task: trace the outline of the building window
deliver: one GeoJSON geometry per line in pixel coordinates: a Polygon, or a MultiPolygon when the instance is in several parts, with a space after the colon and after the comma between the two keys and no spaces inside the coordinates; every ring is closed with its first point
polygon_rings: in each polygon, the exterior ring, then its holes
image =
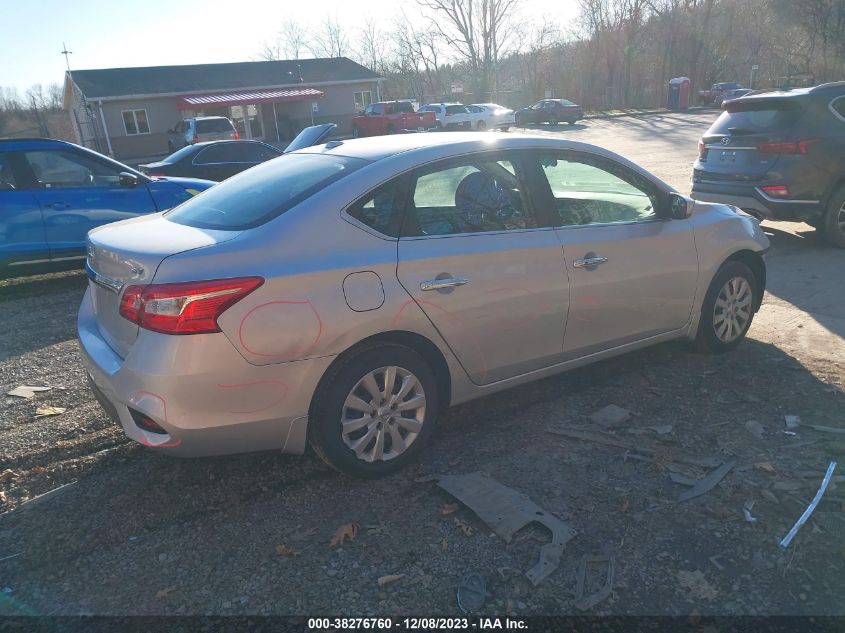
{"type": "Polygon", "coordinates": [[[125,129],[127,135],[149,134],[150,130],[148,122],[146,110],[144,109],[123,111],[122,113],[125,129]]]}
{"type": "Polygon", "coordinates": [[[363,91],[359,92],[354,92],[354,102],[356,111],[361,112],[368,106],[372,103],[372,91],[363,91]]]}

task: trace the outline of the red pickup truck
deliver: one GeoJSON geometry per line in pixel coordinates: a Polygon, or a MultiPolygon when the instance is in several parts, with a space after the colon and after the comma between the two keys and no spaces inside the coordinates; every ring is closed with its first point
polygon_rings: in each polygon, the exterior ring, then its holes
{"type": "Polygon", "coordinates": [[[408,101],[390,101],[370,104],[361,115],[352,118],[352,134],[354,138],[408,132],[420,132],[435,129],[437,124],[435,114],[431,112],[415,112],[412,103],[408,101]]]}

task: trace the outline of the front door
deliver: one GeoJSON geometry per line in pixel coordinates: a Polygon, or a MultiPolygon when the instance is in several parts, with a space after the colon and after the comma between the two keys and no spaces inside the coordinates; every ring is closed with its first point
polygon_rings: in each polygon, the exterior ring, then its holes
{"type": "Polygon", "coordinates": [[[398,246],[398,279],[442,335],[474,383],[487,384],[554,364],[560,359],[567,308],[568,281],[559,243],[553,228],[543,228],[537,220],[526,193],[522,169],[515,154],[491,154],[446,161],[413,174],[402,233],[398,246]]]}
{"type": "Polygon", "coordinates": [[[549,185],[547,204],[552,207],[570,281],[570,309],[564,340],[564,353],[567,358],[578,357],[680,329],[689,322],[698,276],[698,259],[690,221],[659,218],[656,212],[660,197],[656,185],[617,162],[578,152],[537,152],[539,167],[549,185]]]}
{"type": "Polygon", "coordinates": [[[46,241],[42,213],[34,193],[26,187],[25,172],[21,168],[23,158],[18,152],[1,152],[0,157],[0,269],[10,266],[15,267],[15,272],[0,270],[0,274],[27,274],[28,267],[49,262],[49,248],[46,241]]]}
{"type": "Polygon", "coordinates": [[[156,207],[145,184],[141,183],[134,187],[124,187],[119,184],[120,166],[72,149],[49,149],[23,152],[34,184],[34,193],[39,203],[44,223],[44,230],[52,261],[83,258],[85,254],[85,242],[88,231],[100,225],[155,211],[156,207]]]}

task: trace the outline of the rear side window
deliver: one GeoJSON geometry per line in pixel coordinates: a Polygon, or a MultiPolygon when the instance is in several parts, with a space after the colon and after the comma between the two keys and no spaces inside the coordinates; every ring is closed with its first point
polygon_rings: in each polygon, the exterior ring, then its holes
{"type": "Polygon", "coordinates": [[[845,121],[845,96],[838,98],[831,102],[830,107],[834,112],[841,120],[845,121]]]}
{"type": "Polygon", "coordinates": [[[230,132],[234,129],[231,123],[228,119],[220,119],[200,120],[196,122],[197,124],[197,134],[210,133],[223,133],[230,132]]]}
{"type": "Polygon", "coordinates": [[[409,102],[399,102],[394,105],[394,112],[399,113],[414,113],[413,105],[409,102]]]}
{"type": "Polygon", "coordinates": [[[397,179],[382,185],[351,206],[347,212],[351,217],[385,236],[398,237],[400,225],[399,211],[401,204],[401,197],[402,193],[401,180],[397,179]]]}
{"type": "Polygon", "coordinates": [[[182,204],[166,214],[167,219],[180,224],[199,228],[223,230],[244,230],[261,225],[310,197],[320,190],[366,164],[365,160],[346,157],[317,154],[293,154],[282,155],[278,160],[267,162],[239,174],[207,190],[182,204]]]}
{"type": "Polygon", "coordinates": [[[788,130],[798,119],[803,111],[800,104],[795,101],[768,99],[765,100],[738,102],[729,103],[726,110],[719,117],[708,132],[712,134],[736,134],[737,130],[749,134],[756,134],[788,130]]]}
{"type": "Polygon", "coordinates": [[[446,114],[455,114],[466,113],[467,111],[465,107],[461,105],[446,106],[446,114]]]}

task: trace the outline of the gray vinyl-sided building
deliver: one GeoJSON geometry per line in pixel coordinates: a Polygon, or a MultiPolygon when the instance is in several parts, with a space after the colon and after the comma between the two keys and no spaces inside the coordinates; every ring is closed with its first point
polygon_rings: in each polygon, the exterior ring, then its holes
{"type": "Polygon", "coordinates": [[[220,115],[232,119],[242,137],[284,144],[303,128],[314,123],[334,122],[340,135],[351,132],[351,118],[370,103],[380,100],[380,85],[384,78],[347,57],[171,66],[78,70],[65,74],[64,107],[68,111],[79,144],[124,160],[165,154],[168,150],[169,130],[186,117],[220,115]]]}

